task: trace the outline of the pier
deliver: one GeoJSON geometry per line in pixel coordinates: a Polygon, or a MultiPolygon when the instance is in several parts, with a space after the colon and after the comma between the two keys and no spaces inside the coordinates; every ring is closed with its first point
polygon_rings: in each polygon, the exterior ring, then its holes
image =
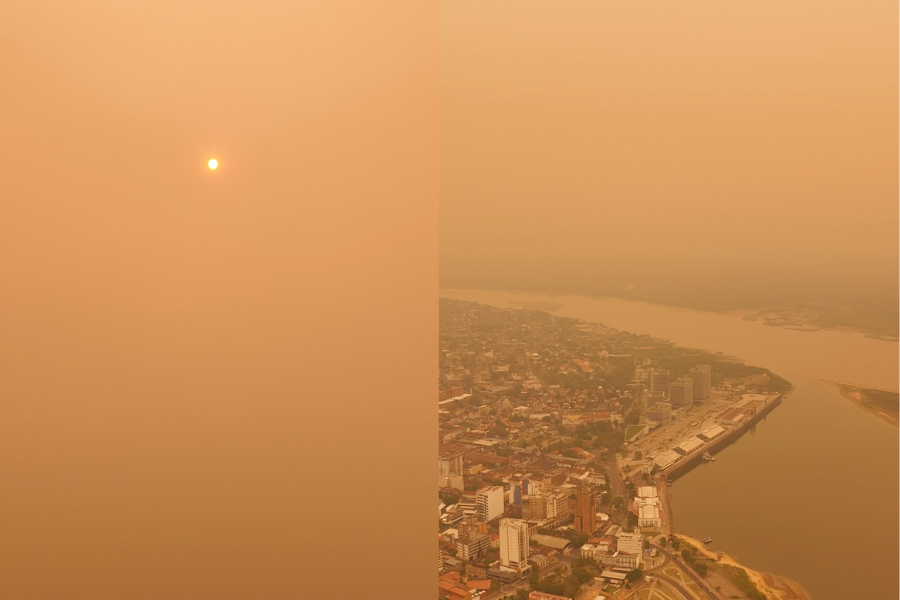
{"type": "Polygon", "coordinates": [[[660,502],[660,513],[662,534],[668,536],[675,532],[673,513],[671,506],[671,495],[669,491],[669,482],[673,481],[703,462],[702,456],[706,452],[713,454],[725,447],[737,441],[739,437],[761,420],[770,412],[781,403],[785,394],[780,394],[749,418],[720,437],[704,445],[659,474],[657,481],[657,485],[660,502]]]}

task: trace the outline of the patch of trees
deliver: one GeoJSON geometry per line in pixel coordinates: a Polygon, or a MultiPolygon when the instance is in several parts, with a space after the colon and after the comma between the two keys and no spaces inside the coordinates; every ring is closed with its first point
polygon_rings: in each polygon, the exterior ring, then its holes
{"type": "Polygon", "coordinates": [[[571,541],[576,548],[580,547],[586,543],[589,538],[587,534],[579,533],[572,529],[567,529],[557,533],[551,535],[560,535],[565,538],[571,541]]]}
{"type": "Polygon", "coordinates": [[[541,579],[537,573],[533,573],[529,579],[529,584],[532,590],[555,595],[563,596],[574,599],[578,592],[582,584],[577,575],[573,573],[565,577],[562,573],[555,573],[541,579]]]}
{"type": "Polygon", "coordinates": [[[749,577],[744,569],[727,565],[723,566],[731,579],[739,590],[751,600],[768,600],[767,596],[761,592],[749,577]]]}
{"type": "Polygon", "coordinates": [[[439,497],[444,504],[449,505],[457,504],[462,496],[460,495],[455,495],[449,492],[440,492],[439,497]]]}
{"type": "Polygon", "coordinates": [[[592,444],[594,449],[609,448],[615,450],[621,447],[624,439],[624,429],[622,428],[615,430],[610,422],[602,421],[598,421],[593,423],[579,425],[575,430],[575,435],[584,440],[589,439],[593,440],[592,444]]]}
{"type": "Polygon", "coordinates": [[[577,367],[579,371],[571,371],[566,373],[550,370],[545,370],[540,373],[540,379],[546,385],[559,385],[560,387],[575,391],[587,390],[596,388],[597,384],[592,379],[589,374],[580,371],[580,367],[577,367]]]}
{"type": "Polygon", "coordinates": [[[697,554],[694,548],[688,546],[680,552],[685,563],[687,564],[702,577],[706,577],[708,570],[708,565],[700,560],[698,560],[697,554]]]}

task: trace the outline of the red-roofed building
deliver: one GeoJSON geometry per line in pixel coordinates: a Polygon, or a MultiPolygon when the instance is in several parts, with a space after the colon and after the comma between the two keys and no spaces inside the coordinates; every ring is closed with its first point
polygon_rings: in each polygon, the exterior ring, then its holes
{"type": "Polygon", "coordinates": [[[490,591],[492,584],[491,580],[487,579],[482,580],[469,580],[465,585],[468,589],[472,590],[485,591],[490,591]]]}
{"type": "Polygon", "coordinates": [[[463,588],[456,584],[446,581],[439,581],[439,590],[438,588],[439,599],[448,598],[451,600],[472,600],[472,593],[467,589],[463,588]]]}

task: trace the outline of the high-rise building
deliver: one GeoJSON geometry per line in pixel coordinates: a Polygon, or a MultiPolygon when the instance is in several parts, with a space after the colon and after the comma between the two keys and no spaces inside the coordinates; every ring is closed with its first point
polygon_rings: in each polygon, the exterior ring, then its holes
{"type": "Polygon", "coordinates": [[[566,493],[559,492],[545,495],[546,503],[546,507],[545,512],[546,518],[550,519],[562,517],[568,514],[569,510],[568,501],[569,496],[566,493]]]}
{"type": "Polygon", "coordinates": [[[490,521],[502,515],[504,511],[504,491],[502,486],[491,486],[478,491],[476,495],[476,516],[479,521],[484,522],[490,521]]]}
{"type": "Polygon", "coordinates": [[[463,452],[457,447],[452,446],[447,448],[440,450],[439,457],[439,475],[445,477],[457,477],[462,478],[464,474],[463,467],[463,452]]]}
{"type": "Polygon", "coordinates": [[[658,403],[663,403],[667,402],[667,398],[665,393],[661,392],[647,392],[645,400],[646,404],[644,410],[658,403]]]}
{"type": "Polygon", "coordinates": [[[689,378],[683,377],[677,379],[670,384],[670,401],[673,406],[688,407],[692,405],[693,401],[693,381],[689,378]]]}
{"type": "Polygon", "coordinates": [[[708,365],[701,365],[690,369],[689,376],[693,383],[693,402],[703,402],[709,400],[710,396],[711,382],[711,367],[708,365]]]}
{"type": "Polygon", "coordinates": [[[670,374],[668,369],[651,369],[650,376],[650,392],[661,392],[668,396],[670,392],[669,388],[670,380],[670,374]]]}
{"type": "Polygon", "coordinates": [[[659,422],[669,420],[671,413],[671,405],[668,403],[664,403],[660,402],[652,405],[647,409],[646,414],[648,420],[659,422]]]}
{"type": "Polygon", "coordinates": [[[576,492],[576,501],[574,517],[574,526],[576,531],[580,533],[589,534],[593,532],[596,527],[596,487],[590,483],[581,481],[576,492]]]}
{"type": "Polygon", "coordinates": [[[528,525],[526,521],[518,519],[501,519],[499,531],[500,539],[500,558],[502,566],[519,570],[527,567],[529,544],[528,525]]]}
{"type": "MultiPolygon", "coordinates": [[[[532,494],[528,496],[527,508],[528,510],[527,514],[529,519],[542,520],[547,518],[547,502],[545,498],[542,494],[532,494]]],[[[525,514],[524,505],[523,507],[523,515],[525,514]]]]}
{"type": "Polygon", "coordinates": [[[457,543],[457,555],[461,560],[470,561],[484,554],[490,548],[491,536],[480,533],[476,533],[470,536],[466,539],[459,539],[457,543]]]}

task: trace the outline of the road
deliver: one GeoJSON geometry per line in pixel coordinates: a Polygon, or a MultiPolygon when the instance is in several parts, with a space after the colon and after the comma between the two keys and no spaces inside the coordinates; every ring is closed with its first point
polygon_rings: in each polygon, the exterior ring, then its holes
{"type": "MultiPolygon", "coordinates": [[[[505,595],[514,595],[519,588],[529,588],[529,577],[524,577],[521,579],[508,584],[503,584],[499,590],[486,597],[486,600],[495,600],[501,598],[505,595]]],[[[537,571],[540,578],[545,577],[558,568],[563,567],[570,567],[567,561],[553,561],[537,571]]]]}
{"type": "MultiPolygon", "coordinates": [[[[645,570],[646,573],[652,573],[653,577],[663,580],[674,588],[688,600],[694,598],[693,594],[686,589],[680,582],[661,572],[666,565],[673,564],[690,577],[707,596],[711,600],[722,600],[708,589],[704,582],[676,557],[660,547],[654,544],[652,546],[664,555],[665,560],[655,567],[645,570]]],[[[517,589],[522,588],[529,589],[528,577],[512,583],[503,585],[500,590],[488,596],[486,600],[495,600],[501,598],[505,595],[514,595],[517,589]]],[[[571,567],[570,563],[574,556],[564,556],[559,562],[555,561],[540,569],[539,576],[543,577],[561,566],[571,567]]],[[[586,595],[591,591],[595,591],[593,585],[581,592],[586,595]]],[[[638,585],[634,591],[640,589],[644,585],[638,585]]],[[[608,597],[608,594],[600,593],[604,597],[608,597]]]]}
{"type": "Polygon", "coordinates": [[[611,518],[615,517],[615,521],[620,524],[624,523],[628,508],[628,495],[625,488],[625,483],[622,477],[615,452],[610,452],[610,458],[606,465],[610,489],[610,499],[609,509],[611,518]],[[617,496],[621,496],[624,502],[623,513],[614,512],[612,506],[613,502],[617,496]]]}
{"type": "Polygon", "coordinates": [[[693,597],[677,581],[663,574],[661,571],[667,564],[672,563],[677,566],[692,579],[693,582],[712,600],[721,600],[707,586],[693,571],[674,556],[659,546],[653,544],[651,545],[663,554],[667,559],[660,564],[647,571],[653,571],[654,576],[664,580],[672,585],[681,592],[685,594],[687,598],[693,597]]]}
{"type": "Polygon", "coordinates": [[[659,475],[657,487],[659,494],[660,507],[661,525],[661,534],[667,537],[673,533],[673,517],[671,508],[670,495],[668,491],[668,482],[665,475],[659,475]]]}

